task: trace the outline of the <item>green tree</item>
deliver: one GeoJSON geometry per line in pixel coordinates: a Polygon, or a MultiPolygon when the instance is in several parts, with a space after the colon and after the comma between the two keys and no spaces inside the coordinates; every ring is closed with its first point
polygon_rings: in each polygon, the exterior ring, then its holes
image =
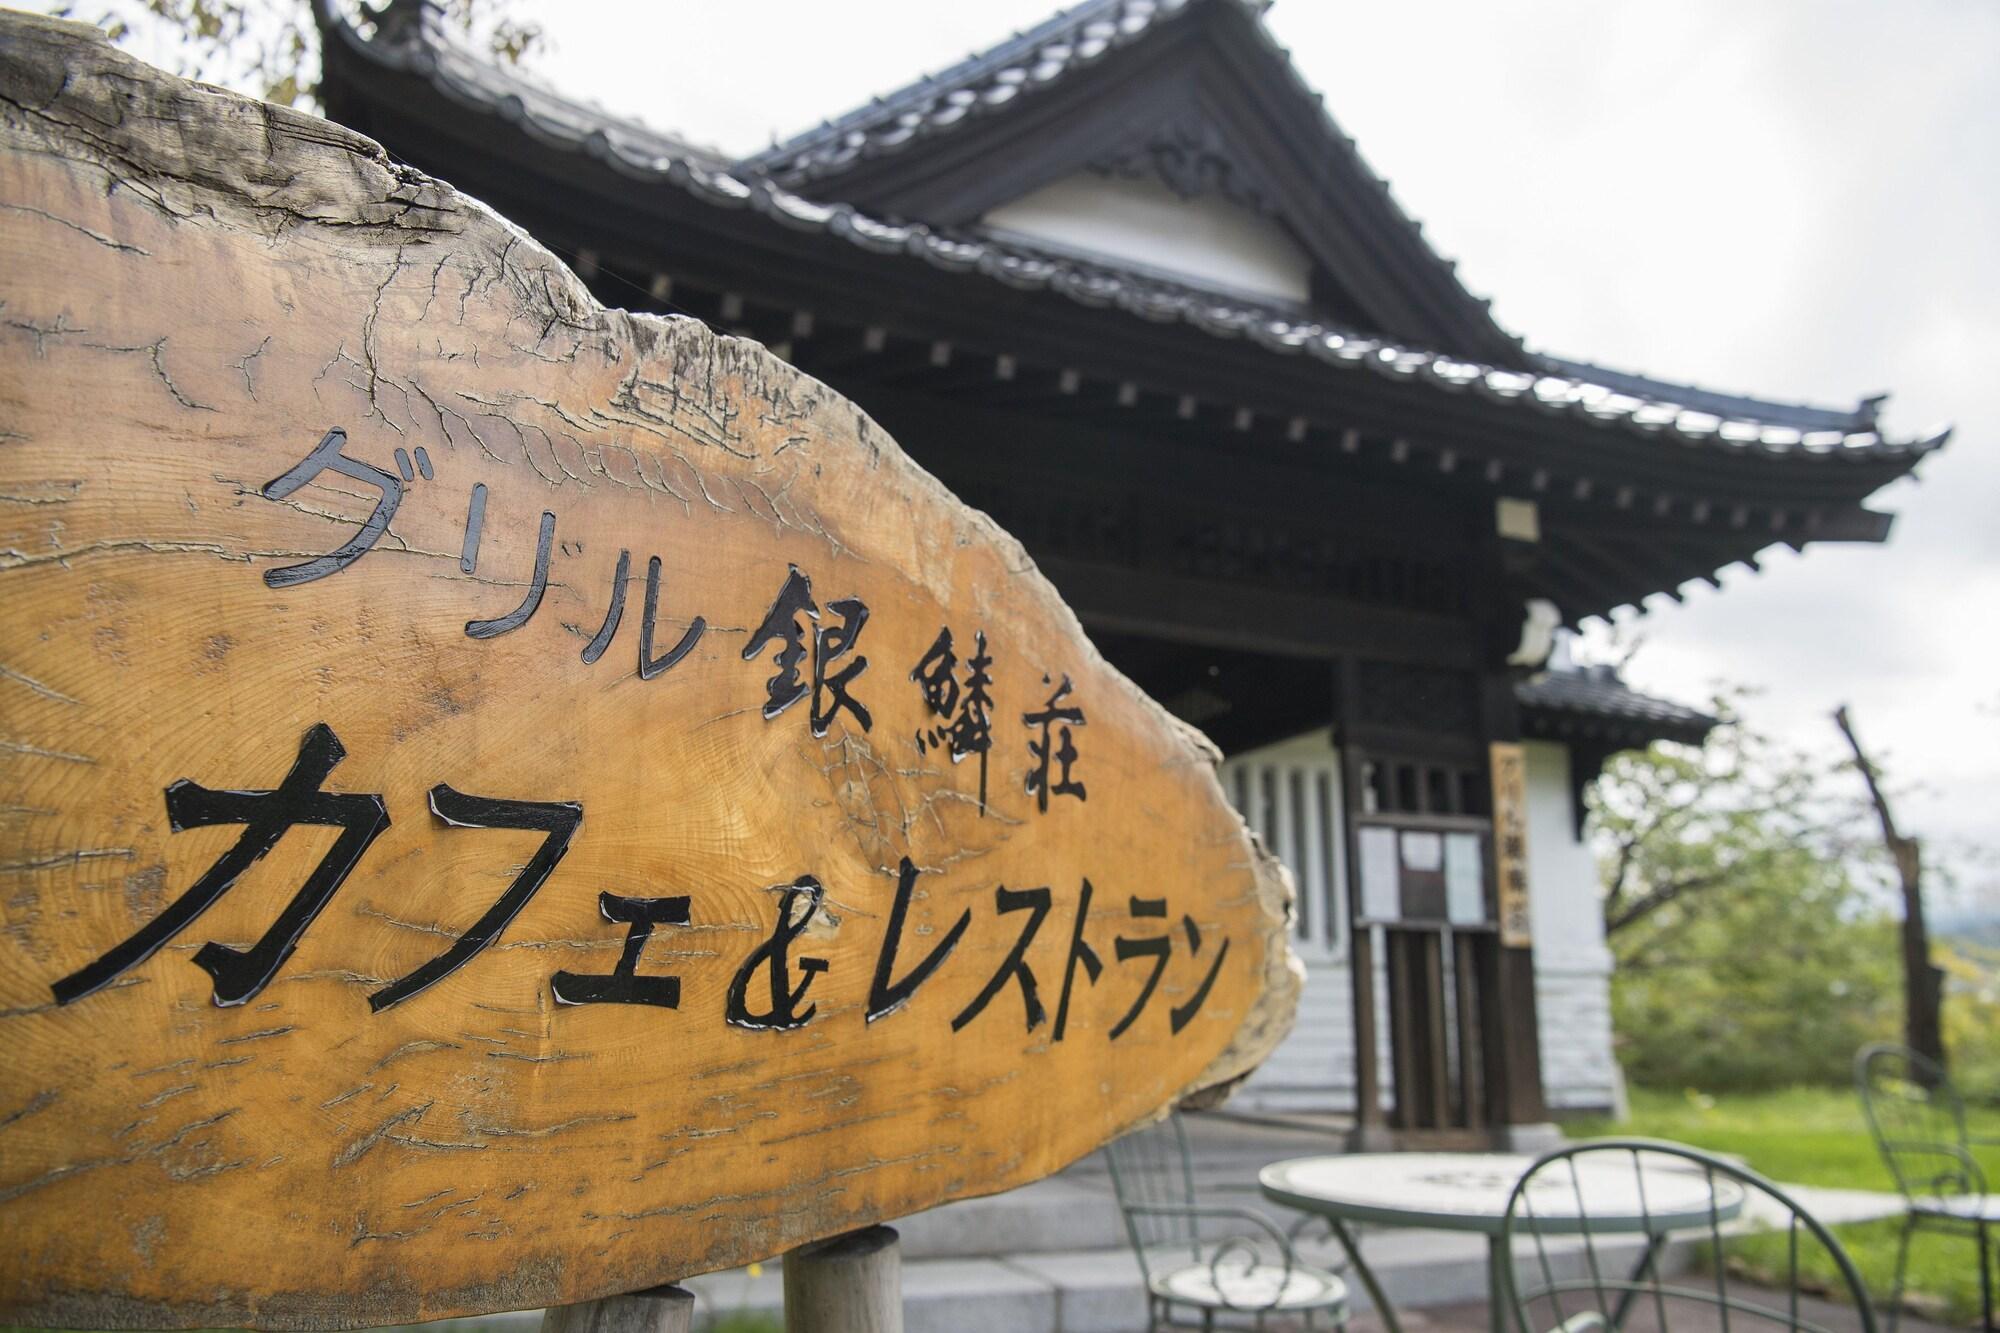
{"type": "MultiPolygon", "coordinates": [[[[66,0],[48,7],[54,15],[96,23],[116,41],[162,68],[284,105],[316,110],[320,66],[313,0],[66,0]]],[[[442,0],[438,7],[447,23],[466,40],[508,63],[517,63],[547,44],[541,25],[516,17],[518,0],[442,0]]],[[[359,23],[369,24],[390,8],[343,0],[340,7],[359,23]]]]}
{"type": "Polygon", "coordinates": [[[1900,986],[1894,928],[1874,890],[1873,854],[1847,802],[1825,789],[1823,769],[1802,756],[1781,751],[1737,719],[1727,699],[1721,705],[1728,722],[1702,750],[1664,744],[1613,758],[1592,797],[1604,872],[1607,937],[1618,964],[1613,983],[1614,1023],[1627,1076],[1640,1085],[1720,1090],[1842,1083],[1858,1045],[1894,1035],[1900,986]]]}

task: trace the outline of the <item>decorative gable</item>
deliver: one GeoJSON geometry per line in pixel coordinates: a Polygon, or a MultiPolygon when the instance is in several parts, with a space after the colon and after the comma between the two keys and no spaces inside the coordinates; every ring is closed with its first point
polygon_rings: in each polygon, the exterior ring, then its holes
{"type": "Polygon", "coordinates": [[[1210,121],[1185,116],[1151,126],[1092,158],[1090,166],[1099,173],[1134,180],[1152,178],[1185,200],[1213,194],[1243,208],[1266,214],[1276,211],[1269,193],[1247,178],[1233,158],[1225,138],[1210,121]]]}
{"type": "Polygon", "coordinates": [[[1262,23],[1256,0],[1089,0],[1032,31],[742,162],[738,169],[809,197],[941,228],[991,225],[1066,247],[1126,258],[1186,279],[1302,305],[1328,323],[1499,366],[1526,368],[1532,360],[1432,250],[1331,119],[1262,23]],[[1225,253],[1203,260],[1195,254],[1197,237],[1217,239],[1225,253]],[[1173,214],[1160,209],[1158,193],[1189,203],[1173,214]]]}

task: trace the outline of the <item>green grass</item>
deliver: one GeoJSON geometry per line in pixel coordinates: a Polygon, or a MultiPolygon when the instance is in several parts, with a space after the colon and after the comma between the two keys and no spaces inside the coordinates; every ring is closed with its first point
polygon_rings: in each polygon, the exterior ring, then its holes
{"type": "MultiPolygon", "coordinates": [[[[1665,1139],[1743,1158],[1753,1169],[1779,1182],[1848,1189],[1893,1190],[1894,1184],[1873,1143],[1856,1095],[1847,1090],[1795,1089],[1773,1093],[1715,1095],[1633,1090],[1630,1121],[1619,1125],[1606,1120],[1575,1121],[1567,1127],[1572,1137],[1632,1135],[1665,1139]]],[[[1925,1316],[1975,1324],[1979,1313],[1978,1271],[1971,1239],[1924,1230],[1912,1242],[1906,1281],[1906,1305],[1925,1316]]],[[[1895,1219],[1833,1228],[1879,1305],[1891,1291],[1901,1221],[1895,1219]]],[[[1750,1269],[1768,1271],[1783,1264],[1770,1240],[1733,1243],[1731,1255],[1750,1269]]],[[[2000,1110],[1975,1107],[1968,1116],[1972,1135],[2000,1139],[2000,1110]]],[[[1974,1150],[1990,1181],[2000,1185],[2000,1147],[1974,1150]]],[[[1822,1263],[1821,1278],[1831,1276],[1831,1263],[1822,1263]]]]}

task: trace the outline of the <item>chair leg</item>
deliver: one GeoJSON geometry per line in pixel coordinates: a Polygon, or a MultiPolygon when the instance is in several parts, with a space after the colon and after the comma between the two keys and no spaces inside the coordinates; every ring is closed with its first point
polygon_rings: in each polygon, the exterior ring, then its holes
{"type": "Polygon", "coordinates": [[[1987,1225],[1982,1221],[1977,1227],[1977,1239],[1982,1311],[1982,1322],[1985,1333],[1996,1333],[1992,1268],[1987,1225]]]}
{"type": "Polygon", "coordinates": [[[1900,1312],[1900,1305],[1906,1268],[1907,1255],[1916,1222],[1915,1214],[1906,1214],[1905,1223],[1900,1241],[1888,1312],[1888,1324],[1887,1333],[1896,1333],[1900,1312]]]}

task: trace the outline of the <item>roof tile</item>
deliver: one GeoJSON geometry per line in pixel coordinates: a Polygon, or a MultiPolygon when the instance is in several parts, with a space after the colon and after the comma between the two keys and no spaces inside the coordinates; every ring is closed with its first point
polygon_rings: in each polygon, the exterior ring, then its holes
{"type": "MultiPolygon", "coordinates": [[[[409,25],[398,40],[370,40],[354,29],[328,0],[318,0],[323,27],[370,62],[422,76],[452,100],[507,120],[544,144],[599,157],[626,177],[671,186],[713,206],[750,209],[792,229],[824,231],[877,255],[907,254],[942,269],[978,273],[1020,290],[1050,289],[1081,304],[1120,310],[1155,323],[1180,321],[1215,337],[1243,336],[1280,356],[1304,353],[1334,368],[1365,365],[1378,373],[1456,393],[1467,387],[1497,404],[1518,404],[1637,434],[1662,435],[1687,444],[1801,459],[1919,457],[1947,443],[1950,429],[1894,442],[1878,433],[1871,413],[1846,419],[1827,409],[1795,408],[1793,418],[1773,425],[1773,405],[1614,372],[1595,380],[1587,363],[1543,360],[1573,373],[1534,374],[1485,365],[1330,327],[1293,308],[1270,306],[1132,268],[1109,258],[1057,252],[978,230],[953,232],[872,217],[846,204],[816,204],[782,187],[772,177],[726,168],[711,154],[584,106],[466,50],[433,23],[409,25]],[[1743,406],[1744,415],[1725,418],[1696,407],[1743,406]],[[1806,423],[1844,422],[1851,428],[1799,431],[1806,423]],[[1671,398],[1639,391],[1648,384],[1676,391],[1671,398]]],[[[1128,40],[1157,19],[1180,11],[1188,0],[1093,0],[1050,21],[1056,27],[1115,12],[1128,40]]],[[[849,143],[860,133],[840,120],[775,151],[781,158],[807,151],[801,144],[849,143]]],[[[1007,87],[1004,64],[995,68],[993,88],[1007,87]]],[[[1027,34],[1046,44],[1052,26],[1027,34]]],[[[1229,0],[1256,9],[1256,0],[1229,0]]]]}

